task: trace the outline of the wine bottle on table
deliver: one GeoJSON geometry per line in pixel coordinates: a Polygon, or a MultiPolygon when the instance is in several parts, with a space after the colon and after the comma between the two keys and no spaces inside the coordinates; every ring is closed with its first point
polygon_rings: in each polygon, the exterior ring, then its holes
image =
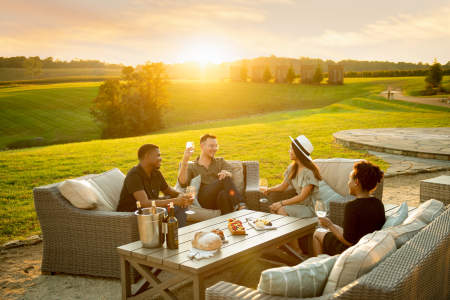
{"type": "Polygon", "coordinates": [[[143,212],[140,201],[136,201],[137,211],[138,209],[138,214],[143,215],[143,212]]]}
{"type": "Polygon", "coordinates": [[[174,215],[174,207],[173,202],[170,202],[169,209],[169,215],[167,221],[167,229],[166,238],[167,248],[172,249],[178,249],[178,222],[175,216],[174,215]]]}

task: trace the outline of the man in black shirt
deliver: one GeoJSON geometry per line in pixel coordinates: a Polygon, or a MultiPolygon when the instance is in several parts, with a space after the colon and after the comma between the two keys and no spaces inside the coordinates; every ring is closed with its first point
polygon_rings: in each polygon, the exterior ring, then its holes
{"type": "Polygon", "coordinates": [[[185,210],[194,201],[190,196],[181,194],[169,186],[159,170],[162,160],[160,151],[157,145],[149,144],[145,144],[139,148],[138,153],[139,164],[130,169],[127,174],[121,191],[120,200],[118,206],[117,211],[126,211],[128,212],[137,210],[136,201],[140,201],[142,208],[152,206],[152,200],[155,200],[156,206],[163,207],[167,207],[171,201],[175,206],[175,215],[178,220],[180,228],[186,224],[186,219],[185,210]],[[171,199],[158,199],[160,191],[161,191],[171,199]]]}

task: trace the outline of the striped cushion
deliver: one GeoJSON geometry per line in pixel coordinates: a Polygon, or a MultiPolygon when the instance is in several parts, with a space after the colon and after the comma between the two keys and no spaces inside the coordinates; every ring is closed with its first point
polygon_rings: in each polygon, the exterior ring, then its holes
{"type": "Polygon", "coordinates": [[[392,227],[385,229],[383,229],[383,231],[388,232],[393,237],[396,244],[397,249],[399,248],[409,240],[423,228],[427,225],[426,224],[418,219],[417,219],[407,224],[402,224],[392,227]]]}
{"type": "Polygon", "coordinates": [[[305,298],[319,296],[321,296],[329,274],[338,256],[319,255],[321,256],[310,258],[298,265],[293,267],[284,267],[274,268],[266,270],[261,273],[260,281],[258,286],[258,290],[266,294],[289,297],[305,298]]]}
{"type": "Polygon", "coordinates": [[[342,253],[337,260],[331,272],[324,290],[324,294],[332,293],[342,287],[352,282],[372,269],[397,249],[393,238],[389,233],[382,231],[376,231],[376,232],[368,234],[361,238],[357,244],[349,248],[342,253]]]}
{"type": "Polygon", "coordinates": [[[431,199],[421,204],[417,209],[413,211],[409,217],[403,222],[403,224],[407,224],[412,222],[415,220],[419,220],[427,224],[431,223],[434,219],[444,212],[444,204],[440,201],[433,199],[431,199]]]}

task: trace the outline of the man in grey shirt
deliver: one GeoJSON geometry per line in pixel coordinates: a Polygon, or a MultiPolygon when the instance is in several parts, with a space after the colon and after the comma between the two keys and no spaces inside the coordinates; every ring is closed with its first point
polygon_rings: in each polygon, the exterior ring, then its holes
{"type": "Polygon", "coordinates": [[[202,207],[210,209],[220,209],[222,214],[226,214],[241,208],[246,207],[242,197],[231,180],[232,176],[231,167],[223,158],[216,158],[215,155],[218,149],[217,138],[212,135],[206,134],[200,138],[201,155],[192,164],[188,164],[193,148],[186,148],[181,164],[178,180],[182,187],[186,187],[194,177],[201,175],[201,185],[198,194],[198,201],[202,207]]]}

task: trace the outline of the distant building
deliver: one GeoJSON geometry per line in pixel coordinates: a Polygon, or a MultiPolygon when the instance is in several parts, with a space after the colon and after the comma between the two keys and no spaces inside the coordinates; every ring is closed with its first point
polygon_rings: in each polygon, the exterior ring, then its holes
{"type": "Polygon", "coordinates": [[[251,66],[251,73],[250,75],[252,82],[262,82],[263,80],[263,75],[265,67],[261,65],[251,66]]]}
{"type": "Polygon", "coordinates": [[[236,65],[232,65],[231,67],[230,65],[230,79],[233,81],[242,81],[240,74],[241,68],[241,67],[236,65]]]}
{"type": "Polygon", "coordinates": [[[344,74],[344,70],[343,65],[337,64],[329,64],[328,67],[328,84],[343,84],[344,74]]]}
{"type": "Polygon", "coordinates": [[[274,76],[276,81],[277,82],[282,83],[286,82],[286,77],[288,72],[289,66],[284,65],[280,65],[276,67],[274,76]]]}
{"type": "Polygon", "coordinates": [[[301,65],[301,83],[305,84],[309,83],[313,83],[312,82],[316,67],[315,65],[301,65]]]}

